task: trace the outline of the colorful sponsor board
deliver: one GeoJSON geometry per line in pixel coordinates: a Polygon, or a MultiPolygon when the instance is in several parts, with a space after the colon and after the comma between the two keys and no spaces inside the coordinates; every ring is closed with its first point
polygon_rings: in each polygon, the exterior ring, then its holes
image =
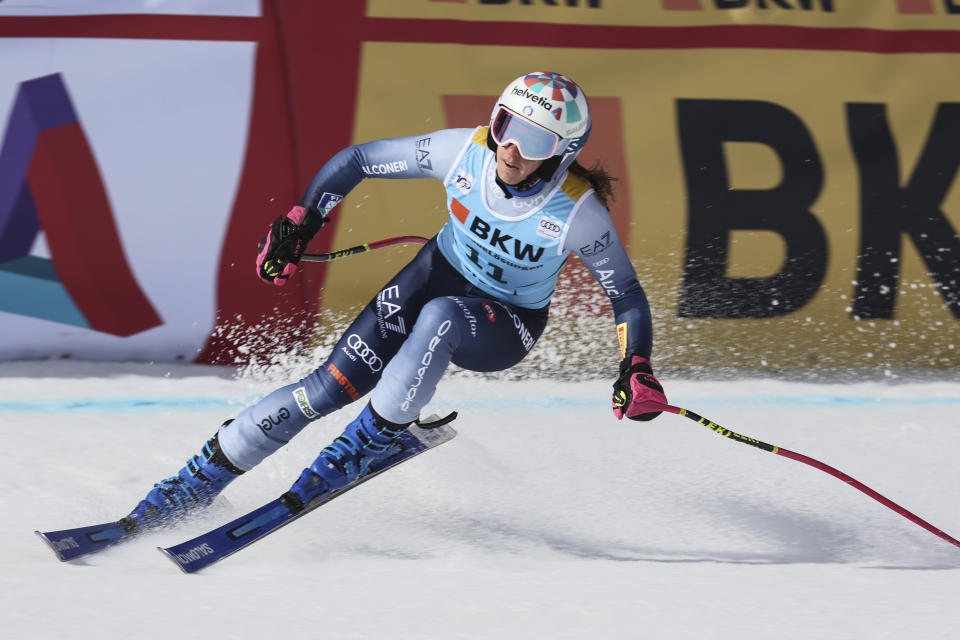
{"type": "Polygon", "coordinates": [[[72,356],[91,359],[193,360],[203,348],[215,326],[218,263],[224,234],[229,225],[248,124],[252,46],[248,43],[205,43],[149,40],[0,38],[0,46],[18,61],[0,70],[0,359],[72,356]]]}

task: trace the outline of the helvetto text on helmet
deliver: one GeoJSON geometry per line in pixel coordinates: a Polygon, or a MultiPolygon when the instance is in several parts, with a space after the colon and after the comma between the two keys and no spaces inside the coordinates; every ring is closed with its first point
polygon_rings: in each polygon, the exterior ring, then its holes
{"type": "Polygon", "coordinates": [[[526,98],[533,102],[542,106],[549,111],[553,110],[553,104],[543,96],[533,93],[526,89],[521,87],[514,87],[511,92],[515,95],[526,98]]]}

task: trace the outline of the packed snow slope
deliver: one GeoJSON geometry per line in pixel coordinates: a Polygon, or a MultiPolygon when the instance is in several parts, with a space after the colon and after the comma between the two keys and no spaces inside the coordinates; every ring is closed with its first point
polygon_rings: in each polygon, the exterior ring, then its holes
{"type": "MultiPolygon", "coordinates": [[[[33,533],[115,519],[125,514],[158,480],[176,471],[224,421],[276,384],[205,366],[52,362],[0,363],[3,510],[0,623],[5,638],[359,638],[893,639],[952,638],[960,626],[960,550],[825,472],[721,437],[688,419],[667,414],[650,423],[617,422],[608,410],[609,381],[509,381],[454,377],[443,382],[433,404],[439,410],[460,410],[457,439],[375,479],[253,546],[196,575],[186,576],[155,550],[210,528],[283,492],[318,452],[360,408],[355,405],[315,423],[284,449],[236,481],[225,493],[231,506],[171,530],[156,533],[81,561],[60,564],[33,533]]],[[[955,537],[960,536],[960,384],[946,381],[817,384],[763,380],[709,381],[663,377],[670,400],[737,432],[796,451],[836,467],[955,537]]]]}

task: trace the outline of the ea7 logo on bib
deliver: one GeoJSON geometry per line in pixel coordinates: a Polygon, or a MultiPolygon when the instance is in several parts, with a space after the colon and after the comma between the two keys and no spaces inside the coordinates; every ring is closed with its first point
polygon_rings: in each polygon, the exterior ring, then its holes
{"type": "Polygon", "coordinates": [[[556,239],[560,237],[562,229],[562,223],[548,216],[541,216],[536,233],[539,236],[550,239],[556,239]]]}

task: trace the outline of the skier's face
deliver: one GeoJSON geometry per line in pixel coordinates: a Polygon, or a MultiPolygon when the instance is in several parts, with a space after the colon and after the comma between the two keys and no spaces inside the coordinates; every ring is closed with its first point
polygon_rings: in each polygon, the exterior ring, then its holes
{"type": "Polygon", "coordinates": [[[501,180],[509,185],[516,185],[527,178],[541,166],[543,160],[531,160],[521,157],[519,148],[514,144],[510,142],[498,146],[496,155],[497,161],[497,173],[501,180]]]}

